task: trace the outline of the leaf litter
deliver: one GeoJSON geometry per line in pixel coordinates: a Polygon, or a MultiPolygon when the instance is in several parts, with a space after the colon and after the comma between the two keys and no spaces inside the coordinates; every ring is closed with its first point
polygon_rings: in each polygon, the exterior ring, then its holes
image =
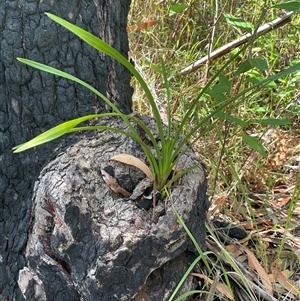
{"type": "MultiPolygon", "coordinates": [[[[248,161],[243,167],[241,180],[247,187],[247,198],[241,198],[233,197],[229,187],[214,197],[208,215],[208,224],[216,234],[217,240],[208,235],[207,240],[208,249],[217,256],[213,261],[217,270],[224,275],[224,267],[229,276],[230,282],[233,286],[234,300],[300,300],[300,224],[299,220],[300,210],[299,200],[300,194],[299,174],[300,170],[300,146],[299,133],[291,133],[273,128],[268,130],[262,138],[263,144],[267,151],[268,155],[265,159],[253,152],[248,161]],[[241,239],[229,237],[230,229],[241,228],[247,231],[247,235],[241,239]],[[220,231],[214,225],[212,221],[219,219],[228,221],[228,226],[220,231]],[[235,265],[241,268],[241,277],[236,277],[235,265]],[[226,252],[227,256],[220,256],[222,251],[226,252]],[[248,283],[243,283],[243,275],[248,283]]],[[[222,293],[222,300],[232,300],[228,294],[222,293]]],[[[228,286],[228,282],[223,280],[223,284],[228,286]]]]}

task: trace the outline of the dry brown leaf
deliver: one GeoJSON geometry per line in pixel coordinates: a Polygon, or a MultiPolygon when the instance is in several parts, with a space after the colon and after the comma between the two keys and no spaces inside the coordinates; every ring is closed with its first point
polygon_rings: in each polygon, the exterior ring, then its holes
{"type": "Polygon", "coordinates": [[[135,31],[139,31],[148,29],[150,27],[154,26],[157,22],[157,20],[147,20],[145,21],[140,23],[136,25],[130,26],[127,27],[127,31],[130,32],[135,31]]]}
{"type": "MultiPolygon", "coordinates": [[[[218,283],[216,287],[217,291],[222,295],[225,295],[228,299],[233,300],[234,300],[234,298],[230,290],[226,284],[222,283],[218,283]]],[[[192,276],[198,277],[203,279],[209,283],[211,285],[215,282],[204,274],[196,273],[191,273],[192,276]]]]}
{"type": "Polygon", "coordinates": [[[236,258],[240,255],[243,254],[243,250],[239,245],[235,244],[232,244],[228,245],[224,248],[229,252],[230,252],[233,257],[236,258]]]}
{"type": "Polygon", "coordinates": [[[245,252],[246,252],[248,257],[248,261],[249,267],[255,269],[259,275],[261,279],[262,282],[272,296],[273,296],[273,290],[272,285],[266,272],[259,262],[255,256],[249,249],[245,248],[245,252]]]}
{"type": "Polygon", "coordinates": [[[278,283],[284,287],[287,291],[292,293],[293,295],[298,296],[300,296],[299,295],[298,291],[294,288],[292,284],[288,282],[287,278],[285,276],[281,271],[276,265],[277,264],[273,263],[271,265],[271,270],[274,276],[274,277],[278,283]]]}
{"type": "Polygon", "coordinates": [[[209,210],[209,214],[213,216],[220,208],[223,204],[226,199],[227,195],[227,191],[225,191],[221,193],[217,198],[213,200],[212,204],[210,206],[209,210]]]}
{"type": "Polygon", "coordinates": [[[152,173],[148,166],[138,158],[128,154],[119,154],[110,158],[110,160],[118,161],[119,162],[133,166],[138,168],[143,171],[146,175],[148,177],[151,179],[153,179],[154,178],[152,173]]]}
{"type": "Polygon", "coordinates": [[[131,196],[131,193],[126,190],[120,186],[115,178],[114,178],[104,170],[101,170],[101,172],[103,179],[108,186],[109,186],[111,190],[118,194],[122,194],[126,198],[131,196]]]}
{"type": "MultiPolygon", "coordinates": [[[[284,275],[284,277],[287,279],[291,277],[294,273],[294,271],[286,270],[280,272],[284,275]]],[[[271,282],[275,282],[278,280],[274,277],[276,276],[272,273],[273,274],[269,274],[268,276],[271,282]]]]}
{"type": "Polygon", "coordinates": [[[291,196],[287,196],[282,198],[281,199],[280,204],[278,206],[281,208],[285,206],[290,202],[291,198],[291,196]]]}

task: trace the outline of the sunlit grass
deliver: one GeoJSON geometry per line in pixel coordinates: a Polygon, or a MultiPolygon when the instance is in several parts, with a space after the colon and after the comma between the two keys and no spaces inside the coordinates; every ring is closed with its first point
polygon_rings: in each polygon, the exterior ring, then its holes
{"type": "MultiPolygon", "coordinates": [[[[273,170],[273,158],[278,153],[292,155],[291,151],[280,146],[273,147],[272,139],[284,140],[289,135],[300,137],[299,126],[300,102],[293,98],[300,90],[300,71],[246,96],[239,105],[226,108],[227,113],[250,124],[247,128],[242,128],[233,123],[212,118],[209,123],[214,126],[193,146],[207,167],[209,183],[209,193],[212,199],[223,191],[228,191],[227,199],[220,211],[234,223],[239,224],[241,215],[246,220],[253,220],[253,228],[258,229],[256,212],[253,208],[253,201],[250,196],[254,194],[263,194],[260,206],[266,211],[271,211],[269,197],[278,183],[293,181],[293,177],[280,167],[285,161],[279,162],[277,167],[273,170]],[[268,157],[264,158],[247,146],[241,137],[243,131],[262,139],[268,152],[268,157]],[[270,137],[270,127],[254,122],[264,118],[279,118],[292,120],[292,125],[278,127],[270,137]]],[[[202,1],[199,7],[199,1],[181,1],[188,6],[181,11],[173,12],[174,1],[147,1],[133,0],[129,23],[130,27],[151,20],[157,21],[153,26],[140,30],[130,30],[129,35],[132,58],[143,71],[147,82],[152,85],[162,106],[166,106],[159,62],[160,57],[164,58],[172,92],[172,117],[179,122],[189,108],[191,102],[209,80],[232,55],[235,51],[208,63],[194,72],[183,76],[177,74],[184,68],[208,54],[209,49],[214,50],[239,37],[243,32],[228,25],[222,13],[227,13],[240,17],[258,26],[284,15],[284,10],[266,9],[274,4],[285,1],[232,1],[202,1]]],[[[254,80],[261,75],[254,68],[238,78],[234,76],[239,64],[249,56],[262,58],[268,62],[268,69],[263,72],[266,77],[299,62],[300,54],[300,15],[292,16],[292,21],[284,26],[265,34],[256,41],[250,51],[244,53],[224,71],[227,78],[234,78],[232,93],[237,93],[248,86],[247,80],[254,80]]],[[[215,103],[209,96],[203,95],[196,106],[190,120],[190,124],[197,124],[210,110],[215,103]]],[[[150,115],[150,109],[144,101],[139,89],[133,81],[134,91],[134,109],[150,115]]],[[[271,263],[272,257],[257,251],[257,256],[267,268],[271,263]]],[[[261,251],[263,244],[258,244],[253,248],[261,251]]],[[[285,243],[284,237],[281,244],[285,243]]]]}
{"type": "MultiPolygon", "coordinates": [[[[174,118],[180,120],[189,107],[189,103],[215,72],[230,55],[230,53],[212,62],[192,73],[181,77],[177,75],[180,70],[207,54],[215,19],[217,18],[213,49],[220,47],[238,37],[242,33],[227,24],[222,14],[224,12],[239,16],[254,24],[258,21],[263,8],[271,5],[272,1],[222,1],[216,9],[214,1],[203,1],[201,7],[197,1],[188,1],[186,9],[181,12],[175,13],[172,9],[173,1],[149,1],[145,2],[134,0],[128,25],[132,26],[150,20],[155,20],[156,24],[143,30],[133,30],[129,32],[132,57],[143,71],[146,78],[153,86],[162,105],[166,105],[162,88],[163,84],[159,67],[159,58],[163,56],[166,64],[167,71],[171,79],[171,84],[174,118]]],[[[298,112],[297,107],[292,106],[289,111],[285,110],[300,87],[300,72],[282,80],[271,89],[264,88],[249,97],[245,98],[245,102],[239,106],[227,109],[231,115],[239,117],[246,121],[267,117],[293,118],[298,112]]],[[[272,74],[289,66],[298,59],[300,51],[298,42],[300,38],[299,23],[300,18],[296,15],[293,19],[292,24],[288,24],[259,38],[255,43],[251,53],[252,57],[261,57],[267,60],[269,65],[268,74],[272,74]]],[[[215,129],[219,132],[217,141],[214,132],[210,132],[198,143],[201,154],[208,158],[212,155],[207,153],[205,140],[216,141],[214,151],[221,151],[220,143],[224,143],[232,156],[243,147],[235,136],[236,131],[241,131],[233,124],[227,125],[223,122],[217,122],[215,129]]],[[[196,123],[205,115],[212,105],[211,99],[205,95],[196,107],[191,123],[196,123]]],[[[150,111],[140,94],[139,88],[135,87],[135,108],[145,113],[150,111]]],[[[261,23],[265,23],[283,14],[280,10],[269,9],[261,23]]],[[[226,76],[232,77],[238,66],[239,60],[226,71],[226,76]]],[[[236,92],[244,88],[247,83],[237,79],[234,83],[236,92]]],[[[254,124],[249,130],[254,133],[261,133],[267,128],[254,124]]],[[[240,159],[236,162],[237,168],[244,162],[239,151],[240,159]]],[[[255,71],[249,71],[249,77],[256,77],[255,71]]],[[[219,153],[214,152],[214,156],[218,157],[219,153]]],[[[244,56],[250,55],[245,52],[244,56]]]]}

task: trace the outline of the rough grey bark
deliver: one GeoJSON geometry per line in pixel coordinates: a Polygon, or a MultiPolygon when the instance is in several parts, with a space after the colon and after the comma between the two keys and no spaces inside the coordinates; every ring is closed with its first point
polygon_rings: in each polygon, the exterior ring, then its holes
{"type": "MultiPolygon", "coordinates": [[[[68,81],[28,68],[15,60],[18,56],[36,60],[68,71],[88,82],[112,99],[125,112],[130,112],[132,90],[129,84],[131,75],[117,63],[98,53],[71,34],[52,22],[43,13],[47,11],[58,15],[79,25],[107,41],[126,56],[128,52],[128,42],[126,30],[130,0],[119,1],[109,0],[65,0],[61,1],[45,0],[9,0],[0,0],[0,297],[4,300],[24,300],[17,283],[18,271],[23,268],[26,262],[24,252],[31,215],[31,201],[33,186],[42,168],[57,152],[56,148],[58,141],[18,155],[12,153],[12,147],[29,139],[49,128],[65,120],[90,113],[99,112],[106,109],[103,103],[88,91],[68,81]]],[[[71,142],[59,140],[63,145],[71,142]]]]}
{"type": "MultiPolygon", "coordinates": [[[[80,141],[71,146],[44,168],[34,188],[32,212],[32,223],[25,252],[27,264],[20,272],[18,282],[26,299],[43,300],[108,300],[145,300],[147,294],[150,300],[167,300],[189,265],[187,250],[193,252],[194,248],[185,231],[180,225],[169,201],[159,201],[155,211],[157,215],[153,223],[152,218],[152,210],[147,211],[138,207],[140,199],[132,200],[113,192],[105,182],[101,170],[109,170],[120,186],[133,194],[146,176],[137,168],[109,160],[113,156],[119,154],[131,154],[145,161],[142,150],[137,143],[120,134],[104,132],[94,134],[89,137],[81,137],[80,141]],[[158,272],[164,275],[162,283],[157,282],[153,284],[153,279],[158,272]]],[[[180,179],[171,190],[174,207],[185,221],[200,246],[205,250],[205,214],[207,206],[205,173],[197,158],[192,151],[188,151],[178,162],[177,169],[181,170],[196,164],[200,166],[180,179]]],[[[121,128],[122,124],[111,118],[104,123],[121,128]]],[[[155,126],[150,118],[142,117],[153,131],[155,126]]]]}

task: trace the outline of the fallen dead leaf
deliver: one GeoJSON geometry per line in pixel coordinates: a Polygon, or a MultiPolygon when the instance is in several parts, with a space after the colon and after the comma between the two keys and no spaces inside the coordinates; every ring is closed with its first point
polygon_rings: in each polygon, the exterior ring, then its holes
{"type": "Polygon", "coordinates": [[[227,195],[227,191],[225,191],[221,193],[217,198],[213,200],[212,204],[211,204],[209,209],[209,213],[212,217],[218,210],[220,210],[226,199],[227,195]]]}
{"type": "Polygon", "coordinates": [[[151,171],[147,165],[139,159],[138,158],[128,154],[119,154],[110,158],[109,160],[113,160],[136,167],[143,171],[146,175],[148,177],[151,179],[153,179],[153,175],[151,171]]]}
{"type": "MultiPolygon", "coordinates": [[[[287,279],[292,276],[294,272],[289,270],[285,270],[281,272],[284,276],[287,279]]],[[[271,282],[275,282],[278,280],[274,277],[276,276],[272,273],[273,274],[269,274],[268,276],[271,282]]]]}
{"type": "Polygon", "coordinates": [[[285,206],[290,202],[291,198],[291,196],[289,196],[281,198],[281,200],[278,206],[281,208],[285,206]]]}
{"type": "Polygon", "coordinates": [[[150,27],[154,26],[157,22],[156,20],[147,20],[145,21],[140,23],[136,25],[130,26],[127,27],[127,31],[130,32],[135,31],[139,31],[147,29],[150,27]]]}
{"type": "Polygon", "coordinates": [[[123,196],[127,198],[131,196],[131,193],[126,190],[120,186],[115,178],[114,178],[104,170],[101,170],[101,172],[103,179],[107,185],[108,185],[111,190],[118,194],[122,194],[123,196]]]}
{"type": "MultiPolygon", "coordinates": [[[[225,295],[228,299],[233,300],[234,300],[234,298],[230,290],[226,284],[222,283],[218,283],[216,286],[217,291],[222,295],[225,295]]],[[[214,280],[210,279],[210,278],[203,274],[197,273],[191,273],[192,276],[198,277],[205,280],[206,281],[211,285],[214,283],[214,280]]]]}
{"type": "Polygon", "coordinates": [[[240,249],[240,246],[236,244],[231,244],[229,245],[228,245],[224,248],[229,252],[230,252],[233,257],[236,258],[242,254],[243,254],[243,251],[241,247],[240,249]]]}
{"type": "Polygon", "coordinates": [[[249,249],[245,248],[245,252],[247,253],[248,259],[248,263],[249,267],[256,270],[259,275],[262,282],[272,296],[273,296],[274,292],[273,291],[272,285],[267,274],[265,270],[259,262],[255,256],[249,249]]]}
{"type": "Polygon", "coordinates": [[[292,293],[294,295],[299,297],[300,295],[296,288],[289,282],[285,276],[277,266],[275,263],[272,263],[271,266],[271,270],[277,282],[283,286],[287,291],[292,293]]]}

